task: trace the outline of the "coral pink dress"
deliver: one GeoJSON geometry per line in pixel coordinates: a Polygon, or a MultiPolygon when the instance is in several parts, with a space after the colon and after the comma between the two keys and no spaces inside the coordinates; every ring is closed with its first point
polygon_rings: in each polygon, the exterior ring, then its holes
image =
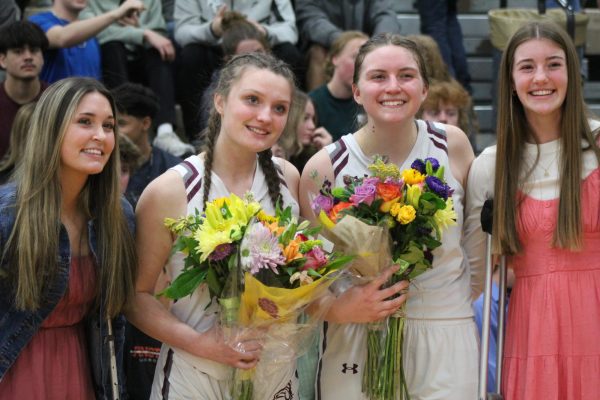
{"type": "Polygon", "coordinates": [[[584,237],[584,247],[579,253],[551,247],[551,243],[557,220],[559,199],[540,200],[526,195],[521,205],[518,229],[523,251],[508,261],[517,276],[509,304],[502,390],[506,400],[600,400],[600,169],[596,168],[582,182],[582,214],[584,237]]]}
{"type": "Polygon", "coordinates": [[[89,310],[95,298],[95,286],[96,282],[94,262],[92,255],[79,258],[73,257],[71,264],[68,287],[64,296],[19,356],[0,383],[0,399],[22,399],[75,400],[95,398],[90,372],[84,328],[82,321],[89,310]]]}

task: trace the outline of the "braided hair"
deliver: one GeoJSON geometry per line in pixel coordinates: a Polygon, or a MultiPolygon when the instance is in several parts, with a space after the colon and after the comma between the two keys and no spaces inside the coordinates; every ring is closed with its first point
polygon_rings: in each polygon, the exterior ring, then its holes
{"type": "MultiPolygon", "coordinates": [[[[286,63],[269,54],[261,53],[248,53],[235,56],[228,61],[221,71],[215,92],[226,98],[230,91],[232,85],[239,80],[248,67],[253,67],[259,69],[265,69],[283,77],[289,82],[293,91],[295,87],[294,75],[286,63]]],[[[203,151],[205,152],[204,159],[203,196],[202,205],[207,203],[212,182],[211,176],[214,158],[214,150],[221,127],[221,117],[215,108],[213,103],[210,111],[207,126],[203,133],[205,139],[203,151]]],[[[268,189],[269,196],[274,207],[281,198],[280,187],[280,179],[275,165],[272,160],[272,153],[270,148],[258,153],[258,163],[265,176],[268,189]]]]}

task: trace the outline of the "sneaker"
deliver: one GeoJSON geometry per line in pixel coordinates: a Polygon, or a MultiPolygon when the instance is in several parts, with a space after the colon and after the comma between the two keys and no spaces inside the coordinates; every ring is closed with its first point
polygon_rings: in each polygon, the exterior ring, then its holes
{"type": "Polygon", "coordinates": [[[195,149],[192,145],[185,143],[178,137],[176,133],[170,131],[158,134],[154,140],[153,145],[178,157],[182,157],[186,155],[190,155],[195,153],[195,149]]]}

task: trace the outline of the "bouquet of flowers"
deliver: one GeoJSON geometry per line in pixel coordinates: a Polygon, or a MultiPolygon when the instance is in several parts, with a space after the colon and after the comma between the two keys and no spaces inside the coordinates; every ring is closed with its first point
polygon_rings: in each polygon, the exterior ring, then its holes
{"type": "MultiPolygon", "coordinates": [[[[336,246],[336,250],[357,253],[357,261],[350,270],[357,276],[369,279],[393,263],[401,266],[392,278],[390,284],[415,278],[432,267],[433,256],[432,251],[441,245],[442,231],[447,227],[456,223],[451,189],[444,180],[444,169],[435,158],[418,159],[413,162],[410,169],[400,171],[396,165],[385,162],[383,158],[377,157],[369,168],[373,176],[357,177],[344,176],[344,186],[332,188],[330,182],[325,182],[312,203],[313,210],[328,230],[327,236],[336,246]]],[[[372,400],[409,399],[402,364],[402,353],[404,318],[403,310],[399,310],[394,316],[380,323],[370,325],[368,335],[368,354],[363,376],[363,392],[372,400]]]]}
{"type": "MultiPolygon", "coordinates": [[[[283,210],[277,207],[275,217],[262,211],[259,204],[248,197],[243,200],[232,194],[227,198],[220,198],[206,204],[205,213],[166,221],[166,225],[178,235],[173,249],[186,253],[184,270],[163,293],[169,297],[180,298],[191,293],[201,284],[207,284],[212,295],[217,297],[221,306],[221,320],[226,342],[235,348],[243,349],[243,342],[249,337],[259,335],[263,348],[260,362],[253,370],[235,370],[232,388],[232,398],[244,400],[267,398],[275,388],[291,391],[291,382],[286,386],[287,380],[294,374],[293,362],[304,350],[316,325],[317,313],[301,323],[298,319],[307,306],[324,296],[337,271],[354,258],[325,251],[322,241],[314,238],[320,228],[309,228],[308,221],[299,223],[289,207],[283,210]]],[[[319,307],[321,313],[327,308],[319,307]]]]}

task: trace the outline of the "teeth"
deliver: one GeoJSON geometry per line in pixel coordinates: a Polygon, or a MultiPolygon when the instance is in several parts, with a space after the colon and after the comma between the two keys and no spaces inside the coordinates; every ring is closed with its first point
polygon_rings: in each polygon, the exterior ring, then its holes
{"type": "Polygon", "coordinates": [[[552,93],[552,90],[536,90],[538,91],[534,91],[530,93],[535,96],[539,96],[548,95],[552,93]]]}
{"type": "Polygon", "coordinates": [[[83,152],[89,154],[97,155],[101,155],[103,153],[100,150],[96,149],[84,149],[83,152]]]}
{"type": "Polygon", "coordinates": [[[253,127],[248,126],[248,129],[255,133],[262,135],[268,134],[266,130],[264,130],[253,127]]]}
{"type": "Polygon", "coordinates": [[[398,100],[399,101],[382,101],[382,103],[381,104],[385,106],[399,106],[404,104],[406,102],[402,101],[398,100]]]}

